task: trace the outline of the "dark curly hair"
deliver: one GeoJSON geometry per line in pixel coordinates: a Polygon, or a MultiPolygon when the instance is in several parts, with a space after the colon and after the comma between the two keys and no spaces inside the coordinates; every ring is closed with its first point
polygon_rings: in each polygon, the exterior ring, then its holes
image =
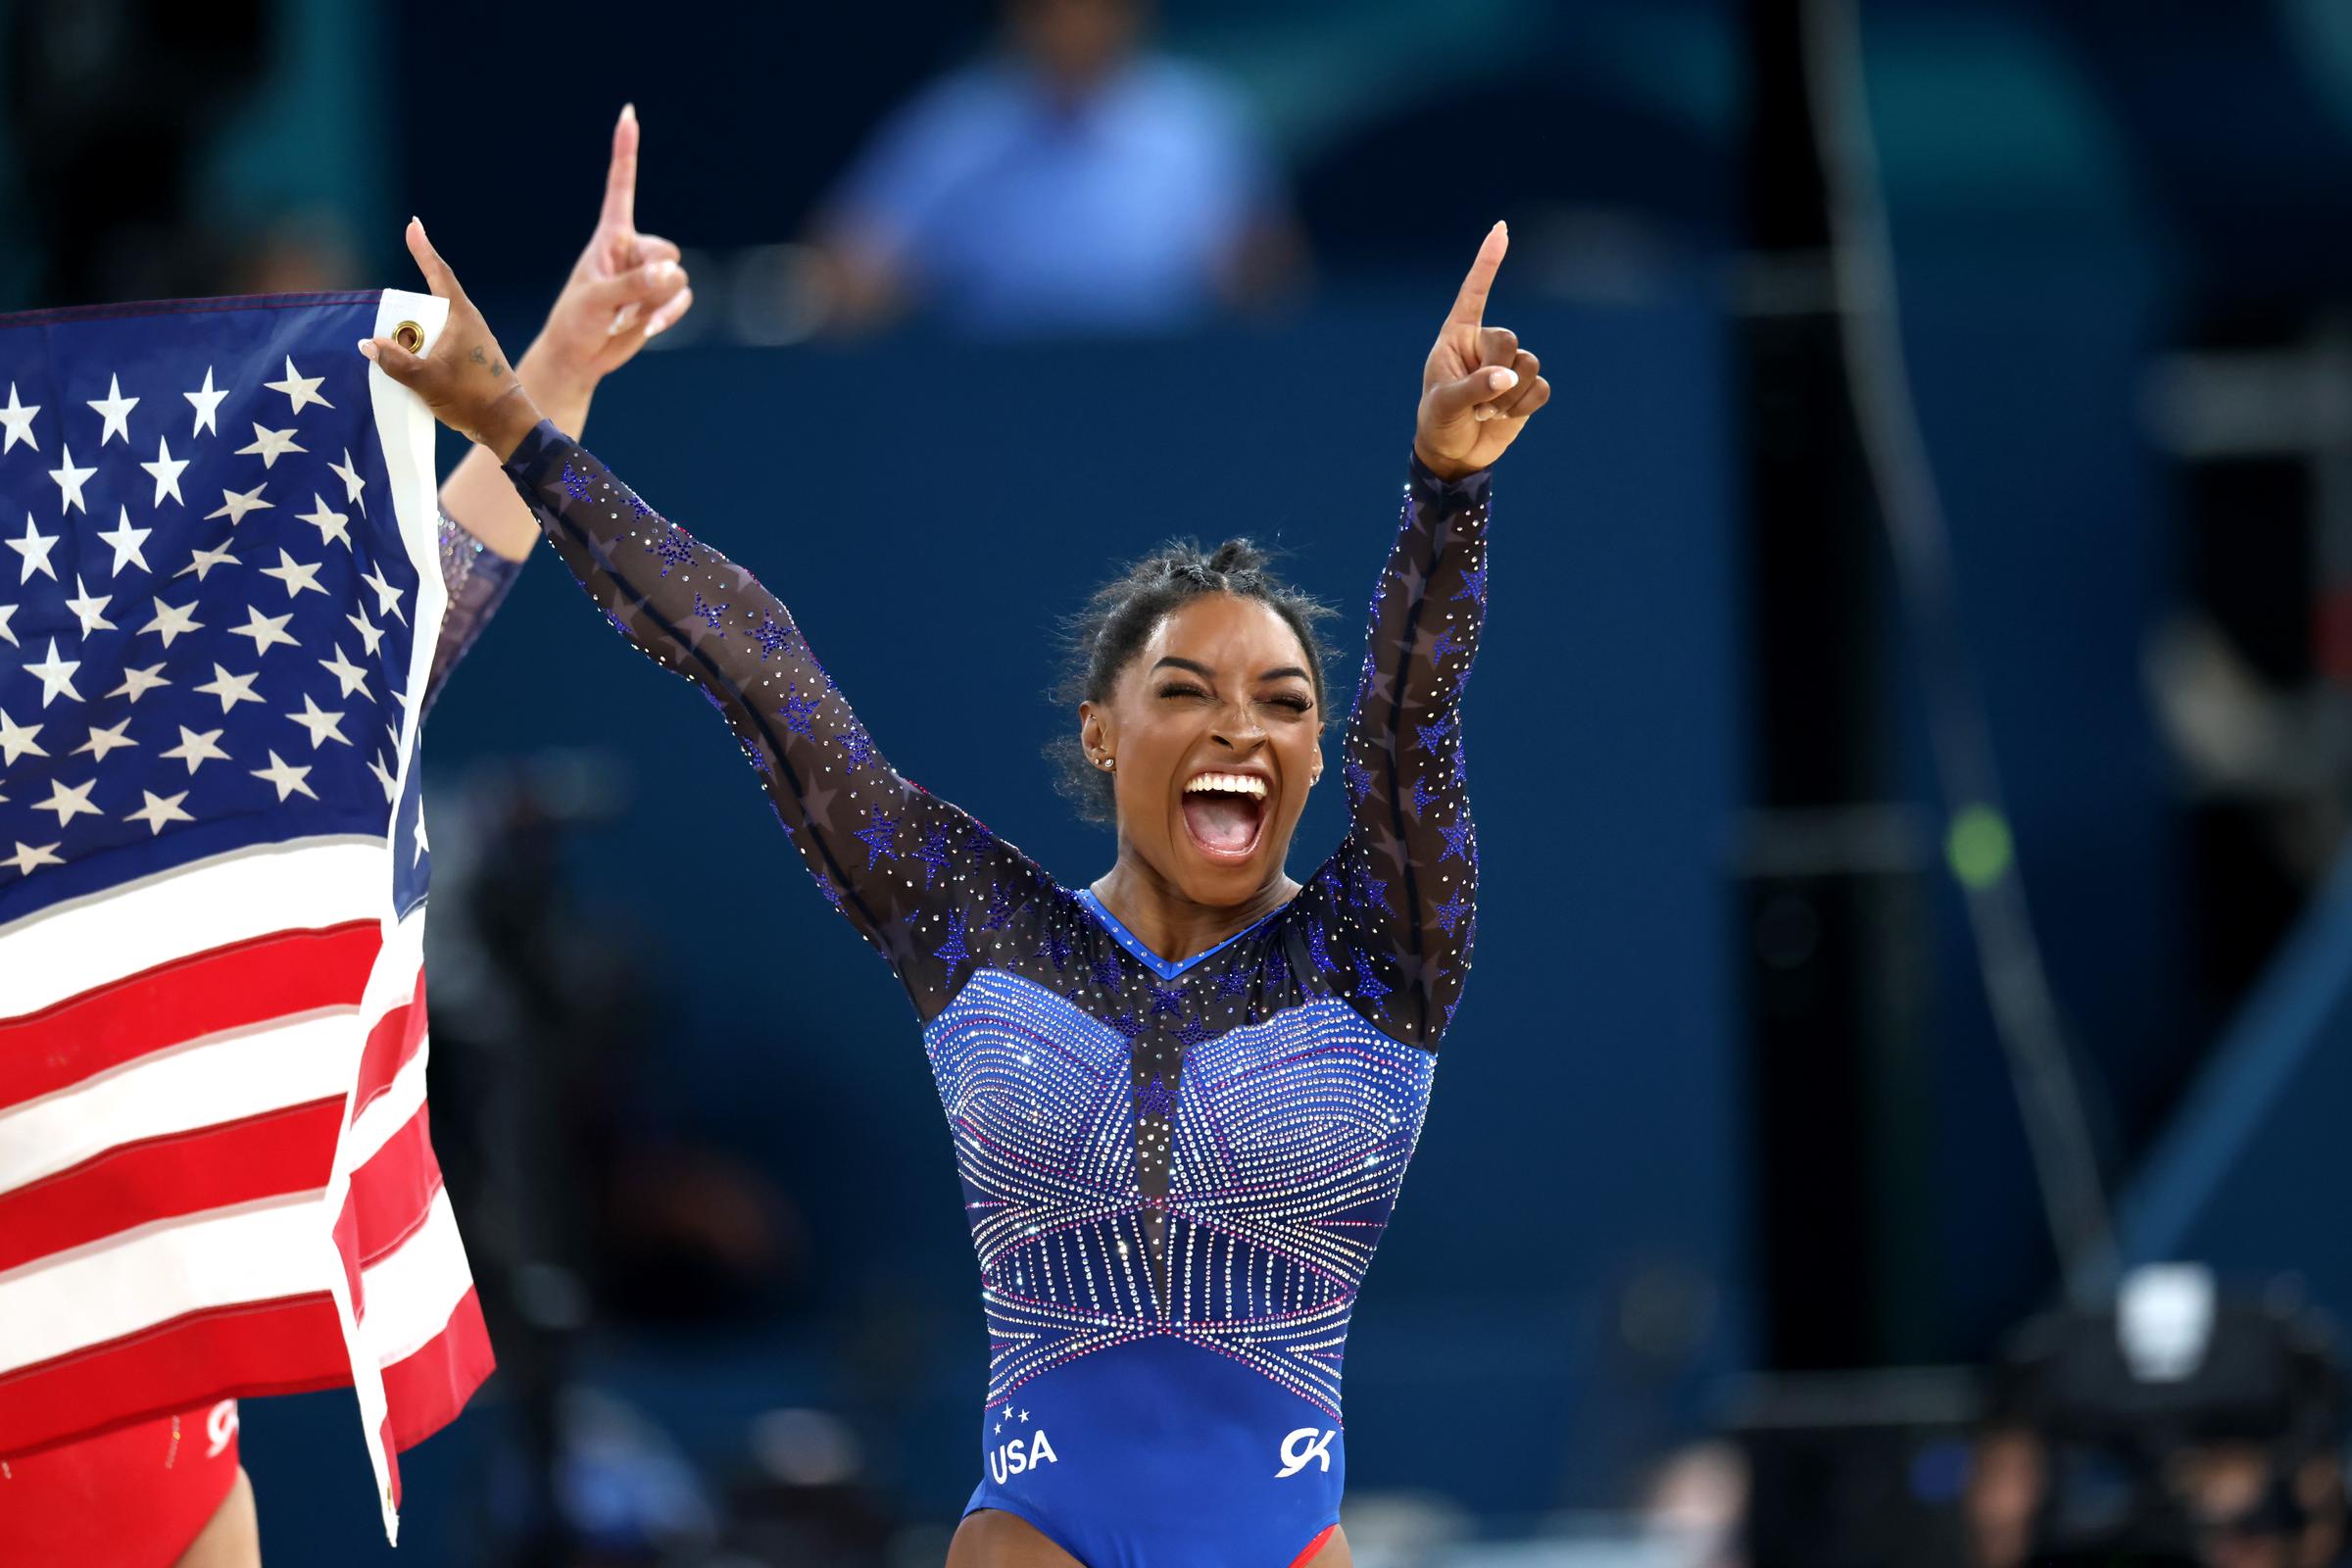
{"type": "MultiPolygon", "coordinates": [[[[1314,629],[1334,612],[1331,608],[1279,580],[1270,570],[1273,555],[1246,538],[1234,538],[1206,551],[1192,540],[1175,540],[1140,560],[1093,593],[1084,609],[1064,622],[1064,672],[1050,695],[1066,710],[1084,701],[1107,702],[1119,676],[1164,615],[1208,593],[1226,593],[1262,602],[1283,618],[1303,646],[1318,712],[1325,707],[1324,651],[1314,629]]],[[[1114,819],[1114,789],[1111,775],[1091,763],[1077,735],[1067,733],[1047,746],[1045,756],[1056,766],[1056,786],[1087,820],[1107,823],[1114,819]]]]}

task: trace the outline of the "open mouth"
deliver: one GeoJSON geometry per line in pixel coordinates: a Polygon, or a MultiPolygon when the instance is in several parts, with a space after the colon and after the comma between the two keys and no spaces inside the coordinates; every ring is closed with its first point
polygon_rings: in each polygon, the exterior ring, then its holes
{"type": "Polygon", "coordinates": [[[1226,861],[1244,861],[1258,848],[1270,799],[1267,781],[1255,775],[1204,771],[1187,782],[1182,799],[1182,810],[1187,829],[1196,847],[1211,858],[1226,861]]]}

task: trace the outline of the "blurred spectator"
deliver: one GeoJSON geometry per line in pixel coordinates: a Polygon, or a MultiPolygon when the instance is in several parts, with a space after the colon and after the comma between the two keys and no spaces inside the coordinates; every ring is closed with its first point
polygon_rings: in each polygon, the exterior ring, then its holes
{"type": "Polygon", "coordinates": [[[1209,73],[1152,52],[1145,43],[1150,8],[1146,0],[1006,0],[1002,50],[937,82],[888,121],[839,187],[818,226],[817,242],[828,263],[832,327],[849,332],[873,327],[909,309],[930,308],[951,327],[978,335],[1164,330],[1192,323],[1227,305],[1268,298],[1297,270],[1301,253],[1276,180],[1234,94],[1209,73]]]}

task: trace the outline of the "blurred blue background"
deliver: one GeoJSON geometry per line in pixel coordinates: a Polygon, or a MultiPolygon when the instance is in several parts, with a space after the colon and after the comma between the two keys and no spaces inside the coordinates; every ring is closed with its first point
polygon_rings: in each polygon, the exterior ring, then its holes
{"type": "MultiPolygon", "coordinates": [[[[1113,849],[1053,794],[1040,750],[1071,721],[1046,704],[1056,620],[1116,565],[1170,535],[1278,540],[1299,584],[1353,612],[1385,551],[1423,353],[1484,226],[1507,218],[1515,242],[1490,316],[1543,355],[1554,400],[1501,472],[1491,637],[1472,692],[1487,938],[1411,1179],[1356,1317],[1348,1367],[1351,1503],[1406,1506],[1440,1538],[1505,1537],[1653,1497],[1660,1462],[1723,1428],[1745,1375],[1786,1370],[1764,1265],[1789,1214],[1760,1197],[1759,1057],[1749,881],[1761,833],[1753,440],[1742,333],[1783,307],[1753,240],[1752,9],[1711,0],[1166,0],[1151,24],[1219,97],[1181,101],[1246,150],[1177,182],[1231,241],[1212,268],[1115,319],[1001,298],[964,253],[1081,251],[921,195],[953,173],[859,163],[909,97],[990,45],[993,8],[249,3],[209,17],[215,71],[146,61],[171,7],[20,2],[0,33],[0,304],[413,281],[397,224],[415,210],[511,346],[541,317],[593,220],[612,115],[633,99],[645,128],[638,220],[687,247],[696,311],[598,394],[587,442],[650,498],[776,587],[898,767],[1080,883],[1113,849]],[[124,152],[171,169],[103,201],[91,172],[124,152]]],[[[2191,1256],[2352,1312],[2352,1254],[2319,1211],[2342,1110],[2352,925],[2326,897],[2351,771],[2337,606],[2352,580],[2344,333],[2352,276],[2352,22],[2326,0],[2154,8],[2112,0],[1865,0],[1863,57],[1916,406],[1949,529],[1951,588],[2005,791],[2005,819],[2133,1261],[2191,1256]]],[[[805,883],[737,752],[689,693],[621,648],[552,561],[534,564],[435,711],[435,1120],[507,1366],[461,1423],[405,1460],[409,1560],[487,1564],[527,1531],[544,1396],[556,1399],[579,1558],[707,1561],[935,1561],[973,1477],[967,1420],[985,1353],[947,1139],[901,993],[805,883]],[[511,951],[589,987],[612,1035],[573,1062],[584,1128],[516,1180],[511,951]],[[545,850],[524,910],[498,846],[520,820],[545,850]],[[777,1502],[779,1475],[828,1500],[777,1502]]],[[[1954,877],[1902,585],[1872,564],[1876,797],[1920,901],[1877,984],[1908,1018],[1877,1059],[1892,1230],[1861,1283],[1876,1332],[1846,1365],[1977,1363],[2060,1288],[2028,1141],[1954,877]]],[[[373,1561],[383,1553],[347,1395],[247,1402],[243,1440],[273,1562],[373,1561]]],[[[1328,798],[1299,831],[1310,858],[1338,833],[1328,798]]]]}

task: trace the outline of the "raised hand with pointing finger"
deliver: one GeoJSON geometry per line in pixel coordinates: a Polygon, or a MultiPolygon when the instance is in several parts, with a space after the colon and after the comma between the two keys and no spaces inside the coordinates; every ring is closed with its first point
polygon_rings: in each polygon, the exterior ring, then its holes
{"type": "Polygon", "coordinates": [[[429,240],[419,220],[412,217],[404,236],[432,293],[448,302],[448,318],[429,351],[419,357],[389,336],[362,339],[357,347],[396,381],[416,392],[438,420],[485,447],[502,462],[543,416],[482,317],[429,240]]]}
{"type": "Polygon", "coordinates": [[[1492,466],[1517,437],[1529,417],[1548,400],[1550,389],[1536,355],[1519,347],[1517,335],[1506,328],[1485,326],[1484,316],[1490,290],[1508,245],[1508,227],[1499,221],[1487,234],[1426,362],[1414,448],[1424,465],[1444,479],[1458,478],[1492,466]]]}

